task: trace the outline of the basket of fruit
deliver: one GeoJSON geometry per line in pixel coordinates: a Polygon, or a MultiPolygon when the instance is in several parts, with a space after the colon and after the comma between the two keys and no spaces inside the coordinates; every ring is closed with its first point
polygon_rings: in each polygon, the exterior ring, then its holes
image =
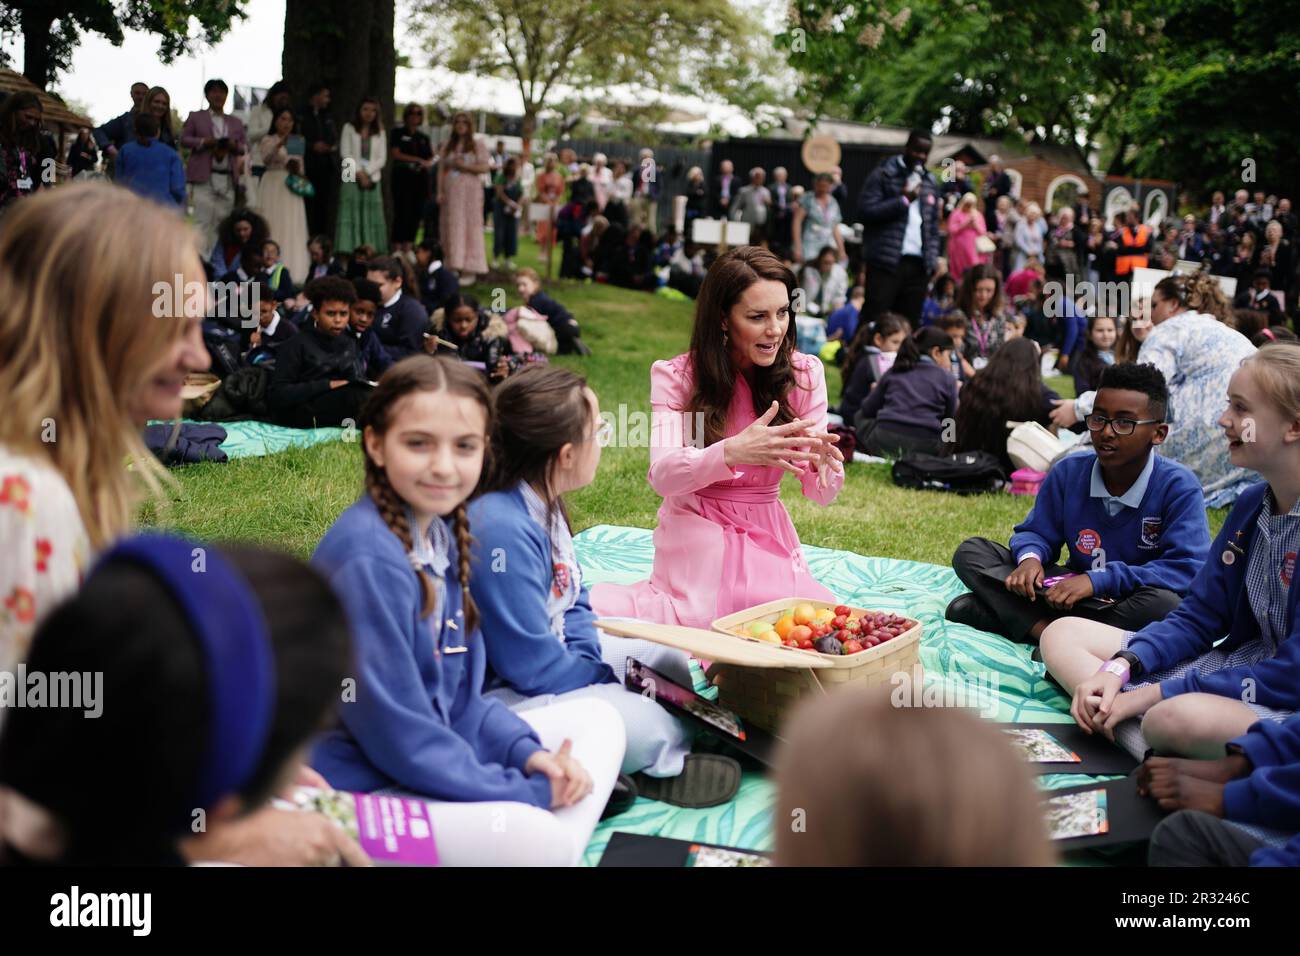
{"type": "Polygon", "coordinates": [[[720,703],[759,726],[776,733],[787,709],[802,697],[857,683],[865,685],[888,683],[896,672],[912,675],[918,656],[922,628],[919,622],[901,616],[822,601],[795,598],[770,602],[719,618],[710,630],[621,619],[598,619],[597,626],[610,634],[647,640],[677,648],[712,664],[708,674],[717,681],[720,703]]]}
{"type": "Polygon", "coordinates": [[[918,662],[922,628],[919,622],[899,615],[818,600],[794,598],[774,601],[730,614],[713,621],[714,631],[779,647],[793,656],[831,662],[829,668],[798,667],[759,670],[722,663],[709,671],[719,687],[719,702],[770,730],[777,727],[787,709],[802,696],[852,684],[870,685],[888,683],[896,672],[911,675],[918,662]]]}

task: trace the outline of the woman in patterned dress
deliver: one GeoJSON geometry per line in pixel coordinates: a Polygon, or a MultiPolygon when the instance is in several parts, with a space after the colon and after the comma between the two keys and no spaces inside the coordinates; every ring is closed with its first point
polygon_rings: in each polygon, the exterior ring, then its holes
{"type": "Polygon", "coordinates": [[[487,266],[484,242],[483,190],[480,177],[490,170],[490,157],[486,145],[475,138],[469,113],[457,112],[452,121],[452,136],[442,145],[438,167],[437,203],[440,211],[440,234],[446,267],[458,273],[463,284],[473,283],[475,275],[487,273],[487,266]]]}

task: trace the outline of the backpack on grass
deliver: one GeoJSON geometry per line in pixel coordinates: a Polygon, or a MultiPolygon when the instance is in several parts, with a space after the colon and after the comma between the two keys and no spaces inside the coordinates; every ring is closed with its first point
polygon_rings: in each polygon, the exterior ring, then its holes
{"type": "Polygon", "coordinates": [[[943,456],[915,453],[908,454],[893,464],[892,475],[895,484],[906,488],[947,491],[963,494],[975,494],[999,490],[1007,478],[997,456],[981,451],[969,451],[943,456]]]}

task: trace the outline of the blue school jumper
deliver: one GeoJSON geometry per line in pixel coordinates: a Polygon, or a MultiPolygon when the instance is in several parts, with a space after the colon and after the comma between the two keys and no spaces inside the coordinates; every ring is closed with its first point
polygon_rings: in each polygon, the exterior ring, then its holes
{"type": "Polygon", "coordinates": [[[435,580],[439,594],[432,616],[422,619],[420,583],[398,538],[388,528],[368,495],[349,507],[325,534],[311,561],[324,574],[345,606],[353,636],[356,677],[355,700],[340,704],[341,725],[323,734],[316,743],[310,763],[337,789],[365,792],[396,786],[448,802],[515,801],[550,808],[550,781],[542,774],[524,775],[523,766],[542,745],[533,728],[503,705],[481,696],[486,658],[481,631],[465,631],[455,546],[445,522],[431,530],[445,548],[422,547],[419,561],[432,573],[445,563],[435,580]]]}
{"type": "Polygon", "coordinates": [[[1130,490],[1137,501],[1125,495],[1119,497],[1127,505],[1112,516],[1105,507],[1105,498],[1092,495],[1096,453],[1070,455],[1051,467],[1025,520],[1015,528],[1008,547],[1015,561],[1027,552],[1035,553],[1045,566],[1056,560],[1063,543],[1067,548],[1067,566],[1076,573],[1088,573],[1097,597],[1123,598],[1143,586],[1166,589],[1185,596],[1210,549],[1210,539],[1201,486],[1194,473],[1182,464],[1149,452],[1144,491],[1141,477],[1130,490]],[[1094,553],[1100,547],[1104,556],[1104,567],[1093,570],[1094,553]]]}
{"type": "Polygon", "coordinates": [[[484,494],[469,506],[470,525],[476,539],[471,576],[471,592],[482,617],[483,632],[488,635],[487,689],[507,685],[526,697],[564,693],[591,685],[618,682],[612,668],[602,660],[600,642],[586,586],[581,587],[576,603],[563,614],[563,641],[553,632],[547,605],[548,592],[556,583],[557,574],[572,575],[577,569],[554,569],[550,538],[528,511],[521,487],[484,494]]]}
{"type": "Polygon", "coordinates": [[[1233,665],[1231,654],[1241,646],[1262,641],[1261,627],[1252,606],[1247,577],[1260,514],[1270,490],[1266,482],[1259,482],[1243,492],[1226,520],[1190,590],[1178,608],[1162,621],[1152,623],[1134,634],[1127,644],[1149,674],[1205,655],[1226,632],[1228,638],[1213,649],[1230,663],[1206,674],[1194,670],[1159,681],[1164,698],[1191,692],[1212,693],[1245,701],[1248,692],[1251,704],[1285,712],[1300,709],[1300,645],[1296,607],[1300,589],[1290,585],[1295,559],[1293,552],[1279,562],[1267,561],[1267,573],[1286,576],[1287,586],[1284,613],[1279,615],[1281,637],[1274,654],[1251,664],[1233,665]]]}
{"type": "MultiPolygon", "coordinates": [[[[1228,783],[1223,794],[1225,818],[1231,821],[1293,832],[1300,831],[1300,718],[1292,718],[1284,723],[1262,720],[1253,725],[1246,734],[1230,742],[1226,749],[1243,753],[1251,762],[1253,770],[1249,776],[1228,783]]],[[[1300,866],[1300,836],[1295,836],[1283,847],[1269,846],[1256,851],[1251,856],[1251,865],[1300,866]]]]}

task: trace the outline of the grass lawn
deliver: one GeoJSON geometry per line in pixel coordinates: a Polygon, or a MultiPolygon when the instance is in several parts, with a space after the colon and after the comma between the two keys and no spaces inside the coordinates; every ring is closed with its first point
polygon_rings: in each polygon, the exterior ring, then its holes
{"type": "MultiPolygon", "coordinates": [[[[307,558],[331,522],[361,491],[361,457],[358,443],[333,443],[264,457],[190,466],[174,472],[179,487],[163,510],[146,505],[143,521],[209,539],[257,541],[307,558]]],[[[784,481],[782,496],[804,543],[861,553],[947,565],[955,548],[965,537],[980,535],[1003,541],[1031,503],[1025,497],[999,494],[964,497],[943,493],[906,490],[893,486],[887,465],[850,465],[844,489],[834,504],[824,508],[803,499],[794,480],[784,481]]],[[[557,357],[552,360],[586,374],[605,411],[649,414],[649,369],[652,362],[687,350],[694,304],[602,285],[555,280],[547,288],[574,313],[594,354],[588,357],[557,357]]],[[[653,528],[660,500],[646,482],[647,448],[606,447],[595,483],[568,499],[575,531],[603,523],[653,528]]],[[[517,264],[536,265],[536,246],[524,239],[517,264]]],[[[1073,395],[1072,382],[1063,376],[1049,382],[1061,395],[1073,395]]],[[[833,369],[828,375],[832,404],[837,403],[841,377],[833,369]]],[[[1227,511],[1210,511],[1211,531],[1218,532],[1227,511]]],[[[471,290],[486,304],[492,300],[492,287],[480,285],[471,290]]],[[[510,305],[519,304],[513,288],[506,289],[510,305]]]]}

